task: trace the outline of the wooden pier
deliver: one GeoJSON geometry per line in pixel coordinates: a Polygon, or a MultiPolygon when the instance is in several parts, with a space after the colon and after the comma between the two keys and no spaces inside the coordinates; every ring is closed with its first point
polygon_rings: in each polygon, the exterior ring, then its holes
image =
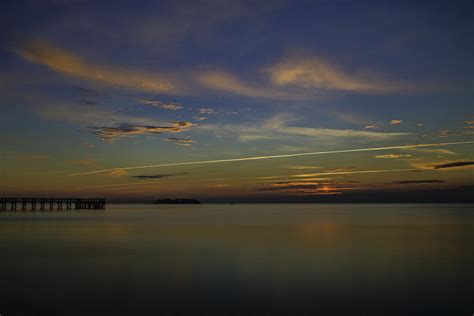
{"type": "Polygon", "coordinates": [[[4,212],[11,211],[9,212],[24,211],[48,211],[91,210],[105,210],[106,200],[103,198],[22,198],[0,197],[0,212],[4,212]]]}

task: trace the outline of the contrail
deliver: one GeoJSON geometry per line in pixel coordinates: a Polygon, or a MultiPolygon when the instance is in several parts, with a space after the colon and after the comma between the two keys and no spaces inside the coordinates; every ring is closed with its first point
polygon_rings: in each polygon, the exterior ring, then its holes
{"type": "Polygon", "coordinates": [[[138,166],[134,166],[111,168],[86,172],[69,174],[68,176],[75,176],[95,174],[109,172],[115,170],[132,170],[154,168],[176,166],[222,163],[247,161],[284,158],[317,155],[359,152],[379,151],[410,148],[429,147],[436,147],[467,144],[473,144],[474,141],[466,141],[462,142],[456,142],[436,143],[422,144],[404,145],[384,147],[380,147],[362,148],[342,150],[324,151],[289,154],[277,155],[248,157],[212,160],[196,161],[172,163],[138,166]]]}

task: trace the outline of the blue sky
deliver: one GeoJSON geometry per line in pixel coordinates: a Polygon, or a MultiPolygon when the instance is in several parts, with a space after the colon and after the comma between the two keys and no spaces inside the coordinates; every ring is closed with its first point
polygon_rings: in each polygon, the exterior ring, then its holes
{"type": "Polygon", "coordinates": [[[191,197],[261,199],[346,195],[350,192],[445,190],[472,185],[472,143],[437,145],[472,141],[474,132],[473,93],[473,8],[469,1],[439,2],[341,1],[124,1],[117,3],[90,1],[16,1],[3,3],[1,12],[0,95],[2,158],[2,190],[7,194],[53,194],[102,195],[113,198],[145,199],[187,195],[191,197]],[[433,143],[437,146],[311,156],[132,169],[125,168],[153,165],[367,148],[433,143]],[[105,169],[110,171],[90,174],[80,174],[105,169]]]}

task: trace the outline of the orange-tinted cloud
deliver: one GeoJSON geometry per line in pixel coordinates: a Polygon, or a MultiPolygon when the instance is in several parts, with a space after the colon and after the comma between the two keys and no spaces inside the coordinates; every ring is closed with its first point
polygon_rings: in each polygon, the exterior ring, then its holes
{"type": "Polygon", "coordinates": [[[283,91],[269,87],[258,85],[248,83],[229,73],[221,71],[216,71],[212,72],[206,72],[197,76],[197,81],[208,88],[232,93],[242,95],[249,97],[267,98],[274,99],[304,99],[308,97],[300,94],[296,94],[283,91]]]}
{"type": "Polygon", "coordinates": [[[393,125],[399,125],[403,123],[403,122],[402,120],[394,119],[390,121],[390,124],[393,125]]]}
{"type": "Polygon", "coordinates": [[[383,159],[391,159],[404,158],[408,158],[412,156],[409,154],[386,154],[384,155],[375,155],[374,158],[383,159]]]}
{"type": "Polygon", "coordinates": [[[362,93],[379,94],[401,92],[411,90],[415,86],[389,79],[384,76],[376,75],[372,73],[368,74],[355,73],[342,70],[341,68],[318,57],[312,56],[300,58],[298,57],[289,58],[281,62],[274,64],[266,69],[274,85],[282,87],[285,86],[291,86],[306,89],[340,91],[348,91],[362,93]]]}
{"type": "Polygon", "coordinates": [[[176,92],[176,87],[163,75],[152,74],[141,71],[135,71],[113,67],[108,67],[90,62],[76,55],[46,41],[33,41],[12,49],[27,61],[45,66],[59,73],[71,76],[130,89],[153,92],[176,92]]]}

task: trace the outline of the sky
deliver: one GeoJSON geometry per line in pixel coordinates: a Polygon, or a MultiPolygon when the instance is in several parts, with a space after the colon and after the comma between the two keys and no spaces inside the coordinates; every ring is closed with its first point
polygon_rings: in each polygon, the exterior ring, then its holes
{"type": "Polygon", "coordinates": [[[6,196],[79,196],[105,197],[112,201],[149,202],[156,198],[195,198],[211,202],[259,202],[444,201],[459,202],[473,199],[474,192],[474,5],[469,1],[108,1],[3,1],[0,10],[0,194],[6,196]]]}

